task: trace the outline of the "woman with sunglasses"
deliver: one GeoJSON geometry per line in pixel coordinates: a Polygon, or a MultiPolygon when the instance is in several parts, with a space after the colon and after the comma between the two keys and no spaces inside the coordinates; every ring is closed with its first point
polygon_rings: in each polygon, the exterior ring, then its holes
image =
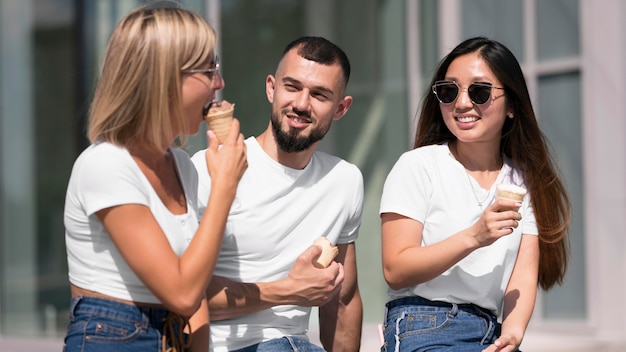
{"type": "Polygon", "coordinates": [[[385,343],[381,351],[518,351],[535,304],[537,285],[546,290],[563,281],[568,259],[566,233],[570,216],[570,206],[567,194],[551,160],[543,133],[539,129],[522,71],[514,55],[502,44],[484,37],[475,37],[462,42],[441,61],[422,106],[413,148],[401,156],[387,177],[381,201],[383,272],[389,286],[384,329],[385,343]],[[514,184],[529,191],[522,202],[494,198],[497,184],[514,184]]]}
{"type": "Polygon", "coordinates": [[[216,68],[216,34],[206,21],[194,13],[162,3],[158,5],[144,5],[123,17],[112,33],[90,111],[88,133],[91,145],[83,151],[74,164],[67,189],[64,217],[65,235],[72,300],[64,351],[208,351],[209,321],[205,292],[216,262],[228,213],[239,181],[247,165],[243,137],[239,132],[239,123],[235,120],[221,149],[214,133],[208,133],[210,146],[205,155],[213,183],[204,214],[197,214],[198,176],[186,151],[174,146],[184,144],[185,137],[197,133],[202,122],[205,108],[225,85],[216,68]]]}

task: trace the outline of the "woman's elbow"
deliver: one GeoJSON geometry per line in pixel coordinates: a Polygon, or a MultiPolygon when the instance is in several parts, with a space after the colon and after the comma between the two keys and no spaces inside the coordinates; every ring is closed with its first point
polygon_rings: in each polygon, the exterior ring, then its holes
{"type": "Polygon", "coordinates": [[[395,271],[387,266],[383,267],[383,275],[386,282],[389,287],[394,290],[398,290],[403,288],[407,286],[404,281],[400,276],[397,271],[395,271]]]}
{"type": "Polygon", "coordinates": [[[196,312],[200,305],[200,297],[193,295],[185,294],[181,294],[171,298],[170,302],[165,303],[166,308],[172,312],[178,314],[182,316],[189,317],[196,312]]]}

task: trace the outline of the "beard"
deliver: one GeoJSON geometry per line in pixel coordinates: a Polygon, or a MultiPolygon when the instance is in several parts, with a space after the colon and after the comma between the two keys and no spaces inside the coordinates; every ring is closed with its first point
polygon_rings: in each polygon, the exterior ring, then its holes
{"type": "MultiPolygon", "coordinates": [[[[313,129],[308,136],[300,136],[299,134],[300,130],[288,128],[288,131],[282,131],[281,124],[280,114],[273,112],[270,119],[275,138],[278,145],[281,150],[287,153],[292,153],[304,151],[323,138],[330,128],[330,123],[326,125],[321,125],[313,129]]],[[[309,119],[311,118],[307,113],[294,111],[296,113],[309,119]]],[[[287,110],[284,110],[280,113],[286,114],[287,110]]]]}

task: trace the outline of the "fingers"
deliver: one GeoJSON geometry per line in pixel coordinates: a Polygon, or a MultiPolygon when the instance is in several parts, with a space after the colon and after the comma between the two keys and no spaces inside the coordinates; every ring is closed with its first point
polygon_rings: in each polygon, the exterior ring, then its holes
{"type": "Polygon", "coordinates": [[[494,343],[487,348],[482,351],[484,352],[511,352],[515,351],[518,347],[513,338],[509,336],[502,336],[497,339],[494,343]]]}
{"type": "Polygon", "coordinates": [[[345,278],[345,273],[343,265],[340,263],[334,262],[334,260],[331,264],[331,267],[333,264],[338,266],[339,268],[339,272],[335,279],[335,284],[339,287],[343,282],[345,278]]]}
{"type": "Polygon", "coordinates": [[[215,151],[218,151],[219,141],[215,133],[211,130],[207,130],[207,137],[210,150],[211,149],[215,151]]]}
{"type": "Polygon", "coordinates": [[[489,228],[496,231],[503,229],[517,228],[519,222],[522,218],[521,214],[516,210],[518,208],[512,209],[510,205],[519,204],[512,201],[506,200],[502,201],[511,203],[505,206],[500,204],[500,199],[493,204],[484,212],[483,217],[489,228]]]}
{"type": "Polygon", "coordinates": [[[304,251],[301,255],[302,258],[308,263],[314,264],[317,258],[322,252],[322,247],[318,245],[312,245],[304,251]]]}
{"type": "Polygon", "coordinates": [[[294,265],[288,275],[288,279],[292,281],[288,286],[296,291],[290,294],[291,299],[297,299],[293,304],[308,306],[319,306],[325,304],[337,295],[345,278],[343,266],[339,263],[333,261],[327,268],[319,268],[315,266],[314,262],[317,256],[321,254],[322,250],[320,246],[316,245],[311,245],[299,255],[294,265]]]}
{"type": "Polygon", "coordinates": [[[233,118],[229,131],[229,132],[224,142],[225,143],[232,141],[239,143],[239,139],[243,140],[243,136],[240,132],[240,123],[238,119],[237,118],[233,118]]]}
{"type": "Polygon", "coordinates": [[[499,198],[489,207],[494,211],[497,212],[501,212],[509,210],[517,212],[523,203],[515,201],[512,200],[499,198]]]}

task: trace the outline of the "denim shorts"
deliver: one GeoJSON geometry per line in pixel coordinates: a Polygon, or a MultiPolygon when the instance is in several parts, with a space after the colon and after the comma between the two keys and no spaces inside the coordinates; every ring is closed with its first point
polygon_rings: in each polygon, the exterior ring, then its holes
{"type": "MultiPolygon", "coordinates": [[[[70,309],[70,313],[65,344],[63,351],[68,352],[149,351],[162,352],[162,334],[166,318],[170,312],[166,309],[157,307],[142,307],[102,298],[86,296],[77,296],[72,298],[70,309]]],[[[179,325],[174,329],[182,329],[179,325]]]]}
{"type": "Polygon", "coordinates": [[[273,339],[237,350],[231,352],[324,352],[324,349],[315,345],[306,339],[301,337],[293,336],[287,336],[279,338],[273,339]]]}
{"type": "Polygon", "coordinates": [[[494,342],[500,336],[501,324],[497,322],[497,318],[489,311],[473,304],[454,304],[438,301],[431,301],[417,296],[397,299],[386,303],[384,331],[384,342],[380,352],[436,351],[465,352],[480,352],[494,342]]]}

